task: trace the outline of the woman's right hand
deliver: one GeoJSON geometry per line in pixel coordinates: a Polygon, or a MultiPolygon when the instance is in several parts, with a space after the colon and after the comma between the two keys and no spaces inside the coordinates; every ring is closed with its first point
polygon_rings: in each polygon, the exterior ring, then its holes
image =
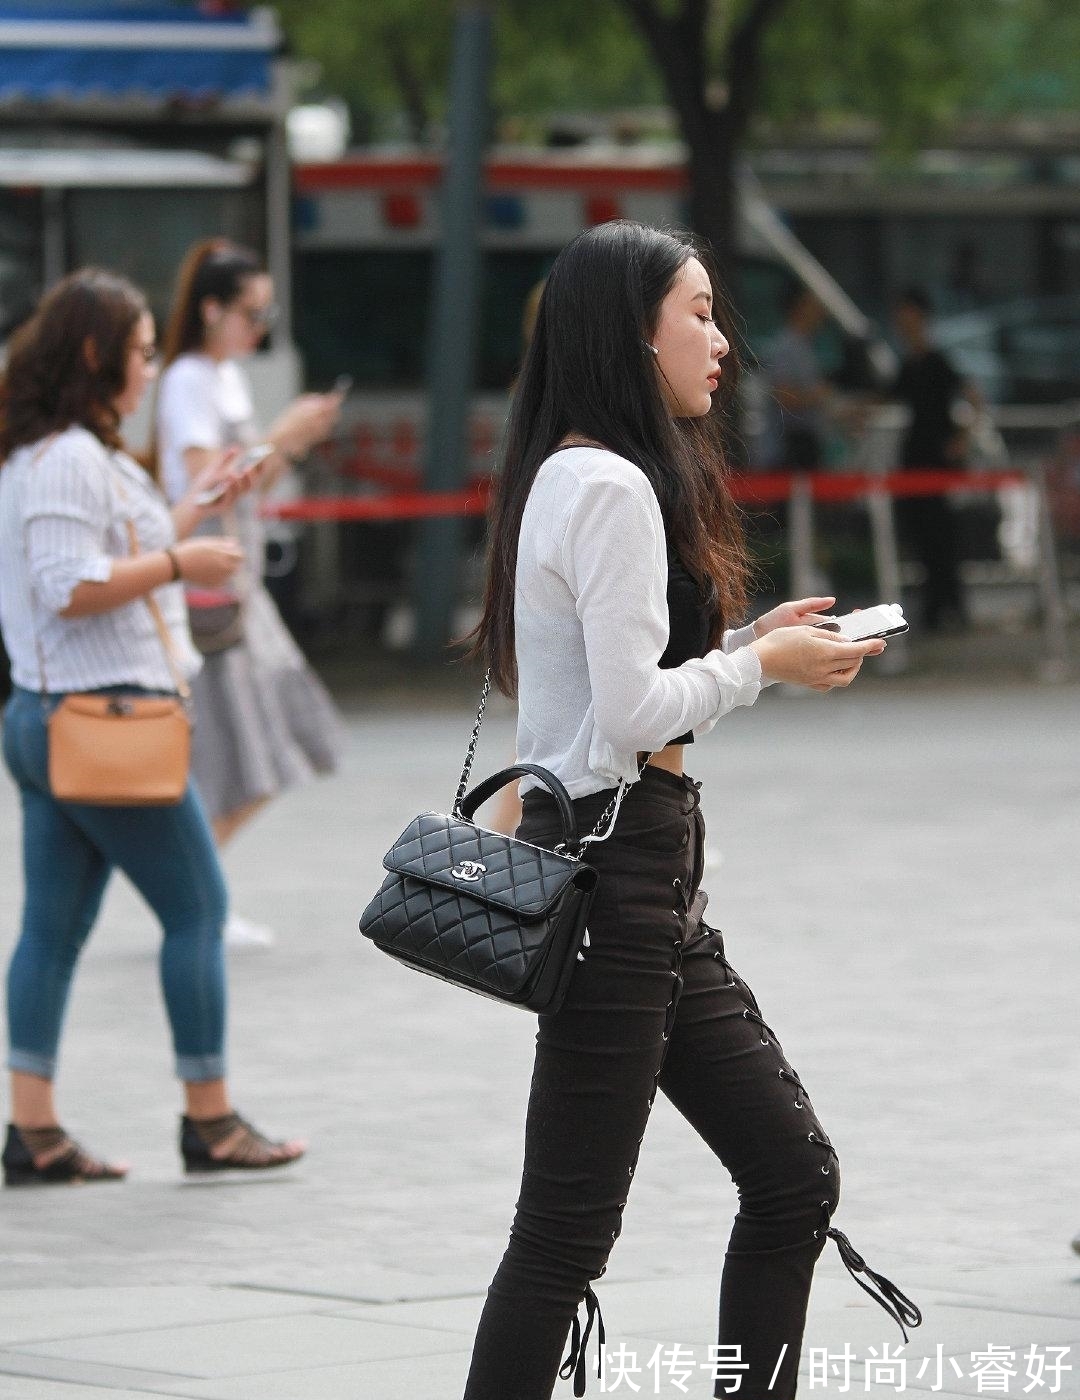
{"type": "Polygon", "coordinates": [[[340,414],[342,397],[333,393],[323,394],[307,393],[300,396],[276,420],[268,436],[283,451],[290,457],[301,456],[317,443],[329,437],[340,414]]]}
{"type": "Polygon", "coordinates": [[[763,673],[769,679],[803,686],[821,692],[850,684],[857,674],[865,657],[882,654],[886,644],[882,638],[855,642],[840,639],[836,635],[811,626],[778,627],[750,644],[759,657],[763,673]]]}
{"type": "Polygon", "coordinates": [[[216,587],[226,582],[236,571],[243,559],[243,552],[237,540],[230,538],[196,536],[184,540],[172,547],[178,561],[182,580],[207,587],[216,587]]]}

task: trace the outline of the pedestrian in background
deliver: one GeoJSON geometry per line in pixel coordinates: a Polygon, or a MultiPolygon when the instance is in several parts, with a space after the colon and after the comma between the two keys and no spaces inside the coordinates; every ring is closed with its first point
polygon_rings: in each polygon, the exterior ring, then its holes
{"type": "MultiPolygon", "coordinates": [[[[690,240],[615,221],[590,229],[567,246],[551,268],[512,407],[491,521],[486,593],[475,644],[502,690],[518,699],[517,757],[553,772],[572,798],[578,831],[602,837],[587,849],[600,878],[589,918],[589,939],[560,1011],[540,1018],[526,1129],[524,1174],[508,1247],[488,1293],[475,1343],[465,1400],[549,1400],[572,1321],[574,1339],[561,1371],[584,1387],[586,1343],[598,1309],[591,1283],[603,1273],[617,1235],[657,1087],[665,1093],[730,1171],[739,1188],[739,1207],[723,1272],[718,1341],[741,1349],[746,1400],[793,1397],[813,1267],[830,1236],[853,1273],[866,1266],[831,1221],[840,1194],[836,1152],[749,988],[731,967],[721,935],[703,922],[704,827],[697,783],[683,773],[684,748],[775,680],[823,691],[849,684],[882,641],[845,644],[814,628],[828,597],[785,603],[746,627],[730,629],[745,607],[748,562],[711,410],[730,345],[714,319],[716,291],[690,240]],[[583,1297],[588,1310],[584,1335],[575,1321],[583,1297]],[[631,783],[619,807],[618,784],[631,783]]],[[[564,838],[557,802],[543,787],[526,777],[519,839],[549,848],[564,838]]],[[[914,1323],[919,1314],[884,1280],[877,1280],[889,1302],[914,1323]]],[[[728,794],[723,818],[738,821],[738,795],[728,794]]]]}
{"type": "MultiPolygon", "coordinates": [[[[256,424],[249,385],[240,361],[254,352],[274,322],[273,284],[256,253],[216,238],[193,246],[182,264],[163,342],[164,368],[156,408],[156,454],[162,486],[170,500],[179,500],[215,453],[228,446],[264,443],[273,450],[260,466],[255,494],[239,503],[229,524],[243,544],[245,560],[234,598],[239,619],[233,642],[209,654],[194,686],[196,717],[192,767],[221,847],[277,793],[317,773],[334,771],[343,742],[340,719],[326,690],[306,662],[263,583],[264,534],[256,504],[293,462],[330,434],[340,412],[340,394],[305,394],[292,403],[265,433],[256,424]]],[[[273,930],[233,914],[226,929],[227,943],[271,943],[273,930]]],[[[198,640],[199,611],[192,608],[198,640]]]]}
{"type": "Polygon", "coordinates": [[[116,1180],[127,1171],[82,1149],[59,1124],[53,1090],[65,1006],[79,954],[96,920],[110,873],[119,867],[142,894],[163,926],[159,973],[186,1107],[180,1147],[188,1171],[278,1167],[302,1155],[302,1142],[272,1143],[241,1119],[233,1108],[225,1077],[226,982],[221,946],[227,892],[198,791],[189,785],[179,805],[131,808],[59,801],[49,790],[47,718],[69,692],[176,694],[170,652],[181,675],[192,678],[201,664],[188,632],[183,584],[222,585],[234,574],[242,555],[235,539],[192,536],[210,511],[197,503],[198,494],[220,484],[226,507],[249,482],[229,477],[228,459],[217,453],[171,509],[147,473],[122,449],[120,419],[135,411],[155,371],[154,326],[143,295],[126,280],[104,271],[83,270],[60,281],[13,339],[0,390],[0,623],[12,664],[13,692],[4,712],[3,753],[22,800],[25,895],[21,931],[9,965],[6,988],[12,1111],[2,1158],[6,1184],[116,1180]],[[145,600],[154,595],[170,642],[167,650],[145,600]],[[134,526],[140,552],[129,551],[127,521],[134,526]]]}
{"type": "MultiPolygon", "coordinates": [[[[944,353],[933,344],[930,327],[932,304],[923,289],[909,286],[896,300],[893,319],[905,352],[891,392],[909,410],[910,418],[901,444],[899,465],[905,470],[961,469],[966,462],[967,434],[956,418],[957,403],[965,397],[974,408],[980,404],[974,388],[967,385],[944,353]]],[[[947,494],[937,491],[923,495],[902,497],[896,502],[899,531],[924,570],[922,623],[927,632],[966,626],[967,617],[960,575],[962,553],[959,517],[947,494]]]]}
{"type": "Polygon", "coordinates": [[[825,458],[825,440],[834,392],[821,368],[813,340],[827,319],[827,311],[817,296],[801,284],[796,284],[788,290],[783,303],[784,325],[775,338],[763,362],[771,398],[772,435],[771,464],[783,469],[815,470],[823,465],[825,458]]]}

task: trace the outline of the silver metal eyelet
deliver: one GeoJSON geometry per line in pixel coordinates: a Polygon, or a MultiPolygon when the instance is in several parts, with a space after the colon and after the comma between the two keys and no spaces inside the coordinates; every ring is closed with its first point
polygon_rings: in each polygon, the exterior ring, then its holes
{"type": "Polygon", "coordinates": [[[830,1175],[831,1169],[827,1166],[823,1166],[821,1169],[821,1173],[826,1176],[830,1175]]]}

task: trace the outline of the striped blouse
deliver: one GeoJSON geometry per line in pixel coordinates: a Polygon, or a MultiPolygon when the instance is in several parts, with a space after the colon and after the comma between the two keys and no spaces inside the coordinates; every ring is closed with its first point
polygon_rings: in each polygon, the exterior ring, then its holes
{"type": "MultiPolygon", "coordinates": [[[[176,542],[175,529],[167,503],[155,484],[131,458],[107,448],[89,430],[75,425],[55,437],[42,451],[40,442],[17,449],[0,469],[0,622],[15,684],[27,689],[66,692],[126,684],[157,690],[176,689],[157,630],[143,597],[99,615],[70,618],[60,617],[80,581],[108,581],[116,558],[129,555],[127,518],[135,524],[140,550],[149,554],[176,542]],[[41,676],[35,633],[44,653],[45,677],[41,676]]],[[[191,641],[182,585],[168,583],[154,592],[173,639],[179,669],[190,680],[202,662],[191,641]]]]}

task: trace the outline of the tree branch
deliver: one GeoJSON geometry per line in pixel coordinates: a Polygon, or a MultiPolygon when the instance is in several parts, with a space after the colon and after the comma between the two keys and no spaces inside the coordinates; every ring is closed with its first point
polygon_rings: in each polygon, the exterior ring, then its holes
{"type": "Polygon", "coordinates": [[[407,32],[402,24],[391,22],[383,26],[383,37],[391,70],[398,88],[407,116],[413,141],[417,144],[423,144],[427,137],[430,118],[426,88],[415,63],[410,48],[407,32]]]}
{"type": "Polygon", "coordinates": [[[673,18],[667,17],[657,6],[654,0],[622,0],[623,5],[637,25],[650,48],[665,83],[669,98],[688,136],[692,128],[698,125],[704,101],[704,20],[708,0],[684,0],[683,12],[673,18]],[[700,20],[696,32],[692,32],[692,23],[695,12],[700,12],[700,20]]]}
{"type": "Polygon", "coordinates": [[[736,141],[745,132],[756,103],[761,78],[761,50],[765,33],[789,0],[755,0],[749,12],[735,30],[728,45],[727,68],[728,101],[726,111],[729,127],[736,141]]]}

